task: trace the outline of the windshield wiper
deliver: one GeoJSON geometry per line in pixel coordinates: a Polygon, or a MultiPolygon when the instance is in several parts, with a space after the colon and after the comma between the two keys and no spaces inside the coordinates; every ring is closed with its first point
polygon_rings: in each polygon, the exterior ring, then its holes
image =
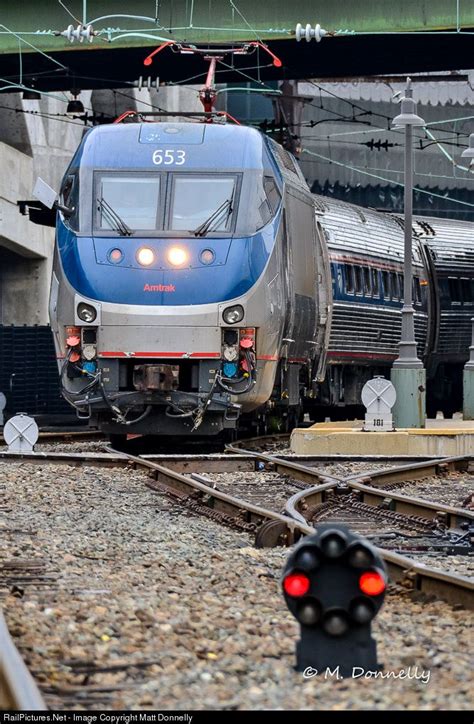
{"type": "Polygon", "coordinates": [[[112,229],[116,231],[123,236],[131,236],[133,232],[131,228],[127,225],[114,209],[113,209],[103,197],[98,199],[99,208],[108,224],[110,225],[112,229]]]}
{"type": "Polygon", "coordinates": [[[232,211],[232,198],[227,199],[202,223],[194,230],[194,236],[205,236],[207,232],[211,230],[211,228],[221,217],[223,213],[227,211],[226,223],[232,211]]]}

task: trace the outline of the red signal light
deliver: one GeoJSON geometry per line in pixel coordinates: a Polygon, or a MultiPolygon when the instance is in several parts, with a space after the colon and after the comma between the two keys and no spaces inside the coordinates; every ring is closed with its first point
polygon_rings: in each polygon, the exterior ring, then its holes
{"type": "Polygon", "coordinates": [[[110,251],[109,256],[110,261],[114,263],[118,263],[122,260],[123,256],[123,254],[121,250],[117,248],[115,248],[110,251]]]}
{"type": "Polygon", "coordinates": [[[362,574],[359,580],[359,589],[365,594],[369,596],[378,596],[385,590],[386,586],[385,578],[379,573],[375,571],[370,571],[362,574]]]}
{"type": "Polygon", "coordinates": [[[305,574],[299,573],[287,575],[283,582],[283,587],[286,594],[292,597],[302,597],[309,591],[310,585],[310,579],[305,574]]]}

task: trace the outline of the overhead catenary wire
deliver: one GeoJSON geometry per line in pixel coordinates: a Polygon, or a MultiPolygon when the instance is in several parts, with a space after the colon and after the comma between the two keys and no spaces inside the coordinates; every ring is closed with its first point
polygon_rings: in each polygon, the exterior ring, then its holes
{"type": "MultiPolygon", "coordinates": [[[[250,66],[245,67],[241,69],[236,69],[235,66],[227,66],[227,68],[222,70],[216,69],[215,74],[216,76],[220,74],[228,73],[228,69],[229,69],[235,72],[239,72],[252,82],[258,82],[258,80],[250,76],[246,76],[242,71],[249,70],[255,70],[259,68],[264,68],[273,67],[272,62],[267,64],[263,64],[250,66]]],[[[167,85],[174,86],[179,86],[188,84],[194,81],[202,80],[206,78],[207,72],[202,72],[178,81],[172,81],[167,85]]]]}
{"type": "MultiPolygon", "coordinates": [[[[452,135],[451,139],[437,139],[427,126],[444,126],[462,121],[472,120],[473,116],[468,116],[443,119],[428,122],[417,132],[414,128],[414,139],[418,141],[419,145],[416,150],[421,151],[433,144],[450,164],[453,171],[451,177],[444,174],[425,174],[414,171],[415,175],[424,176],[431,178],[461,179],[471,181],[469,168],[457,162],[443,145],[447,144],[462,148],[459,139],[468,135],[455,130],[443,128],[442,133],[452,135]],[[467,172],[468,176],[459,177],[455,173],[456,169],[467,172]],[[429,143],[422,144],[426,138],[430,139],[429,143]]],[[[310,79],[305,81],[316,87],[319,91],[349,105],[352,109],[354,117],[352,121],[340,113],[339,118],[329,119],[320,119],[317,124],[328,122],[344,122],[363,123],[360,119],[355,116],[355,111],[359,110],[364,114],[384,118],[387,122],[387,128],[374,127],[369,123],[369,128],[349,131],[339,131],[320,136],[297,136],[302,140],[312,140],[319,143],[327,141],[329,145],[332,138],[348,136],[355,136],[363,134],[388,133],[403,135],[403,129],[397,129],[390,127],[393,120],[390,116],[366,108],[351,100],[343,97],[310,79]]],[[[311,101],[310,105],[330,113],[331,110],[323,106],[322,96],[320,95],[320,106],[311,101]]],[[[317,125],[311,121],[299,124],[299,128],[317,125]]],[[[389,169],[380,169],[380,171],[390,173],[403,173],[389,169]]],[[[336,162],[332,157],[327,161],[343,166],[343,162],[336,162]]],[[[343,141],[345,145],[349,144],[354,145],[355,142],[343,141]]],[[[361,146],[366,146],[368,142],[359,142],[361,146]]],[[[390,147],[401,145],[394,142],[390,147]]],[[[305,99],[298,98],[296,99],[305,103],[305,99]]],[[[388,151],[388,141],[384,150],[388,151]]]]}
{"type": "MultiPolygon", "coordinates": [[[[468,176],[459,177],[455,177],[443,174],[439,174],[428,172],[414,172],[414,176],[425,177],[431,180],[436,179],[444,179],[452,181],[455,180],[457,181],[462,180],[463,182],[470,183],[474,182],[474,174],[472,178],[468,176]]],[[[364,166],[364,171],[371,171],[383,174],[388,174],[397,175],[403,177],[404,173],[404,170],[384,168],[369,166],[364,166]]],[[[321,160],[317,165],[324,166],[329,166],[334,164],[335,160],[325,161],[321,160]]],[[[394,183],[392,179],[387,179],[387,181],[390,185],[394,183]]],[[[310,162],[300,158],[300,163],[305,163],[310,162]]],[[[403,186],[403,182],[402,184],[396,184],[403,186]]],[[[358,167],[359,170],[362,167],[358,167]]]]}
{"type": "MultiPolygon", "coordinates": [[[[310,149],[302,149],[302,152],[322,159],[328,162],[377,179],[383,181],[388,184],[392,184],[403,188],[404,184],[395,180],[386,178],[351,164],[347,164],[309,150],[310,149]]],[[[474,203],[472,203],[446,196],[424,189],[418,187],[414,187],[415,192],[424,194],[463,205],[474,208],[474,203]]]]}
{"type": "MultiPolygon", "coordinates": [[[[19,40],[27,45],[35,51],[39,53],[45,57],[50,61],[60,67],[64,70],[70,70],[67,66],[61,63],[52,56],[42,50],[22,37],[23,34],[18,33],[10,29],[2,23],[0,23],[0,28],[4,28],[7,33],[12,35],[19,40]]],[[[2,32],[0,29],[0,35],[2,32]]]]}
{"type": "Polygon", "coordinates": [[[461,164],[457,163],[451,154],[446,150],[442,144],[434,135],[428,128],[424,128],[425,132],[432,140],[436,145],[439,149],[442,154],[446,157],[453,166],[453,170],[457,168],[465,171],[469,171],[469,168],[461,164]]]}
{"type": "Polygon", "coordinates": [[[14,108],[8,106],[0,105],[0,109],[16,113],[21,113],[26,114],[33,115],[55,121],[67,123],[78,126],[84,127],[85,122],[93,119],[89,118],[78,121],[73,120],[73,118],[69,118],[67,114],[50,114],[39,111],[14,108]]]}
{"type": "MultiPolygon", "coordinates": [[[[326,135],[329,137],[342,136],[346,134],[369,133],[389,131],[394,132],[393,129],[379,129],[373,126],[369,121],[361,120],[361,116],[354,113],[355,110],[359,110],[363,116],[372,116],[385,119],[387,123],[391,123],[391,117],[387,115],[367,108],[346,98],[341,97],[326,87],[311,79],[305,81],[318,89],[321,94],[329,95],[347,104],[352,108],[353,114],[352,118],[339,114],[331,109],[325,108],[325,111],[334,115],[342,122],[363,124],[369,126],[368,128],[358,131],[331,133],[326,135]]],[[[125,18],[138,21],[142,20],[164,29],[164,25],[159,25],[158,20],[158,5],[155,6],[155,17],[142,15],[124,14],[113,14],[101,16],[87,22],[99,22],[111,18],[125,18]]],[[[235,68],[235,66],[222,63],[227,69],[238,73],[246,79],[264,86],[262,89],[248,89],[249,91],[258,92],[266,92],[265,87],[268,88],[269,93],[275,93],[275,90],[265,85],[261,80],[251,77],[240,69],[235,68]]],[[[21,33],[14,31],[2,24],[5,31],[17,37],[19,45],[19,60],[21,65],[21,42],[24,42],[32,48],[54,62],[54,58],[21,37],[21,33]]],[[[233,16],[236,11],[242,19],[249,30],[261,41],[261,34],[249,22],[239,8],[234,0],[229,0],[233,16]]],[[[448,152],[443,148],[442,143],[439,139],[435,139],[427,133],[428,137],[432,139],[440,151],[453,165],[453,169],[457,168],[468,171],[465,167],[455,162],[448,152]]],[[[129,98],[135,102],[140,103],[149,107],[161,111],[165,109],[155,104],[132,97],[121,91],[114,90],[114,92],[129,98]]],[[[438,120],[429,122],[425,125],[439,125],[464,120],[470,120],[474,116],[465,116],[455,119],[438,120]]],[[[74,20],[79,21],[64,3],[58,0],[59,3],[74,20]]],[[[18,88],[18,90],[27,90],[28,86],[22,87],[15,86],[6,79],[3,80],[8,84],[8,89],[18,88]]],[[[313,102],[304,98],[303,102],[317,108],[323,109],[322,98],[320,106],[313,102]]],[[[39,116],[55,118],[59,119],[59,115],[36,112],[39,116]]],[[[321,119],[311,123],[312,125],[330,122],[331,119],[321,119]]],[[[259,71],[263,67],[260,63],[246,69],[259,71]]],[[[122,32],[128,32],[128,29],[122,29],[117,28],[112,29],[113,33],[122,32]]],[[[57,62],[57,64],[61,70],[67,70],[67,66],[57,62]]],[[[193,8],[192,6],[190,17],[190,23],[189,27],[193,27],[192,17],[193,13],[193,8]]],[[[73,123],[79,125],[75,120],[64,119],[63,122],[73,123]]],[[[133,28],[129,32],[141,32],[141,29],[133,28]]],[[[37,31],[31,34],[39,35],[43,31],[37,31]]],[[[173,32],[176,32],[179,28],[173,27],[173,32]]],[[[200,74],[191,79],[197,78],[203,76],[200,74]]],[[[53,97],[58,97],[51,94],[44,94],[53,97]]],[[[57,98],[66,102],[67,99],[57,98]]],[[[34,111],[24,111],[34,114],[34,111]]],[[[428,147],[429,144],[425,144],[423,148],[428,147]]],[[[111,28],[102,30],[111,31],[111,28]]],[[[209,26],[208,30],[214,29],[209,26]]],[[[86,22],[84,17],[82,22],[86,22]]],[[[89,119],[85,119],[86,124],[89,119]]],[[[459,136],[455,131],[451,131],[459,136]]],[[[229,92],[233,89],[227,89],[229,92]]],[[[16,112],[22,112],[17,109],[16,112]]],[[[182,80],[179,85],[183,84],[182,80]]],[[[219,72],[227,72],[223,70],[219,72]]]]}

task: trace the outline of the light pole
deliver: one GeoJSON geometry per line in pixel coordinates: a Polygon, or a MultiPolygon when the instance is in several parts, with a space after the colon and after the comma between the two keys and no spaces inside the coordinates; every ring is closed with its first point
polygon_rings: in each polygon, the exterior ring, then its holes
{"type": "Polygon", "coordinates": [[[399,357],[394,361],[391,373],[391,380],[397,392],[397,399],[393,409],[394,426],[406,428],[422,428],[425,423],[425,404],[426,372],[421,361],[418,357],[414,326],[412,249],[413,177],[413,127],[425,126],[425,121],[416,114],[417,106],[412,98],[411,79],[407,78],[405,94],[401,101],[401,113],[393,120],[394,128],[405,128],[405,173],[404,196],[404,296],[402,312],[401,340],[399,344],[399,357]]]}
{"type": "Polygon", "coordinates": [[[471,345],[469,349],[470,353],[470,357],[464,366],[463,377],[463,418],[466,420],[474,420],[474,318],[471,319],[472,329],[472,334],[471,345]]]}
{"type": "MultiPolygon", "coordinates": [[[[470,353],[470,357],[464,367],[463,378],[463,417],[467,420],[474,420],[474,318],[471,319],[472,331],[471,345],[469,349],[470,353]]],[[[461,158],[465,159],[469,159],[469,166],[474,165],[474,133],[469,135],[469,146],[461,153],[461,158]]]]}

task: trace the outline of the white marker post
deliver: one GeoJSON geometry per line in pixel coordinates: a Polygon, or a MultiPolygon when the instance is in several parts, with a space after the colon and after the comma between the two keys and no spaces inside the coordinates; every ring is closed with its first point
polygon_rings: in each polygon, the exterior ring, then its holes
{"type": "Polygon", "coordinates": [[[361,392],[362,401],[366,409],[365,421],[363,429],[365,431],[385,432],[394,430],[393,423],[393,417],[391,411],[396,399],[396,391],[394,385],[388,380],[381,376],[377,376],[365,384],[361,392]]]}

